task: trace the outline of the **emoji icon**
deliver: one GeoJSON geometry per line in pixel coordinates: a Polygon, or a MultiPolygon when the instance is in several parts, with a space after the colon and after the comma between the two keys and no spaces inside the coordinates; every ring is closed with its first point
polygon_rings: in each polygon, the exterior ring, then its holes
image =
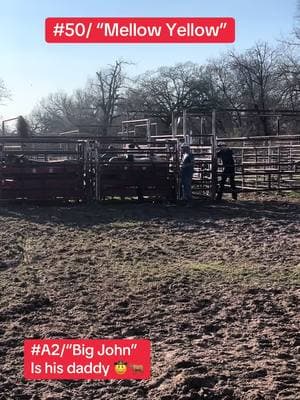
{"type": "Polygon", "coordinates": [[[145,371],[144,370],[144,369],[143,365],[130,365],[130,367],[133,371],[133,372],[137,373],[145,371]]]}
{"type": "Polygon", "coordinates": [[[115,372],[120,375],[122,375],[126,373],[127,371],[127,363],[126,363],[122,361],[119,361],[114,364],[114,366],[115,372]]]}

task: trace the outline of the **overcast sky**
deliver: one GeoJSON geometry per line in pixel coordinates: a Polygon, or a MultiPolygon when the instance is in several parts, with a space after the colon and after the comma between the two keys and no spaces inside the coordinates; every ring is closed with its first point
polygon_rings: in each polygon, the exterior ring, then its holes
{"type": "Polygon", "coordinates": [[[46,17],[79,16],[95,17],[110,16],[121,16],[136,17],[141,16],[156,17],[160,16],[231,17],[236,18],[236,40],[234,47],[241,50],[251,47],[256,41],[265,40],[272,44],[290,33],[294,27],[297,0],[149,0],[5,0],[1,0],[0,46],[1,53],[0,75],[12,95],[12,100],[5,105],[0,105],[0,119],[14,117],[21,114],[25,115],[30,112],[39,99],[61,89],[70,93],[76,88],[84,86],[88,77],[93,76],[96,70],[121,58],[131,61],[136,64],[127,69],[132,76],[159,66],[189,61],[204,63],[208,58],[216,56],[234,45],[200,45],[176,45],[172,44],[156,45],[93,45],[89,44],[71,45],[46,44],[44,40],[44,22],[46,17]]]}

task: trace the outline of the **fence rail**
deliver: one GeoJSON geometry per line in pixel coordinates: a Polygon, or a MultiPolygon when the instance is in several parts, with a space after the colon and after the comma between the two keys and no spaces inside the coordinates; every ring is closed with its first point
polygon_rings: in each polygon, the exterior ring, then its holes
{"type": "MultiPolygon", "coordinates": [[[[37,136],[21,139],[14,136],[0,136],[0,200],[51,200],[82,201],[88,199],[102,200],[111,197],[151,197],[167,199],[180,198],[180,170],[181,144],[188,136],[177,130],[177,135],[151,135],[151,125],[147,122],[135,122],[146,130],[143,135],[133,124],[133,129],[140,135],[132,137],[81,135],[72,133],[68,136],[37,136]]],[[[300,190],[300,135],[227,138],[216,138],[214,134],[196,131],[195,135],[190,134],[189,139],[195,162],[193,181],[193,193],[195,198],[205,195],[213,197],[222,171],[222,166],[216,162],[216,150],[218,143],[224,142],[233,150],[236,167],[236,184],[239,192],[300,190]]],[[[128,126],[128,122],[122,126],[128,126]]]]}

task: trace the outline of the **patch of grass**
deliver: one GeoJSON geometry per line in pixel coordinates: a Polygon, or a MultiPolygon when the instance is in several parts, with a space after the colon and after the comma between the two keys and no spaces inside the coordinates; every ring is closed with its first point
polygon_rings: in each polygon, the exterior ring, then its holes
{"type": "Polygon", "coordinates": [[[140,226],[142,224],[138,221],[130,221],[126,220],[122,221],[123,220],[119,220],[111,223],[108,225],[112,228],[119,229],[128,229],[140,226]]]}
{"type": "Polygon", "coordinates": [[[293,199],[300,199],[300,191],[289,191],[291,192],[286,192],[286,196],[293,199]]]}
{"type": "Polygon", "coordinates": [[[162,285],[166,284],[171,285],[175,282],[181,282],[182,278],[185,278],[205,284],[223,284],[245,286],[250,286],[267,287],[271,285],[290,286],[296,286],[300,285],[300,264],[293,267],[281,269],[278,267],[270,267],[254,265],[231,265],[221,261],[216,261],[195,263],[187,262],[161,264],[153,263],[141,260],[133,265],[132,262],[118,263],[114,266],[116,276],[121,273],[123,282],[125,281],[129,292],[135,293],[136,292],[155,290],[162,285]]]}
{"type": "Polygon", "coordinates": [[[216,261],[217,262],[201,263],[192,264],[190,267],[192,270],[202,272],[204,273],[221,272],[224,270],[225,266],[222,262],[218,262],[216,261]]]}
{"type": "Polygon", "coordinates": [[[278,270],[273,272],[272,274],[272,278],[276,281],[285,281],[292,284],[296,285],[300,285],[300,264],[299,264],[287,270],[283,271],[278,270]]]}
{"type": "Polygon", "coordinates": [[[209,262],[207,263],[194,263],[189,266],[190,272],[197,274],[201,274],[204,279],[213,280],[219,280],[230,283],[240,283],[259,284],[276,283],[296,285],[300,285],[300,264],[290,268],[281,270],[278,268],[275,269],[271,267],[269,268],[250,265],[228,265],[222,262],[209,262]]]}

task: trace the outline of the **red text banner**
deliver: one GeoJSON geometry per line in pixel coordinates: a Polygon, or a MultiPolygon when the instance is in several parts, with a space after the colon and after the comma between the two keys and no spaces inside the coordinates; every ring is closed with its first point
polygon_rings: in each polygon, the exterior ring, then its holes
{"type": "Polygon", "coordinates": [[[150,379],[150,341],[145,339],[115,339],[111,340],[107,339],[100,340],[96,339],[28,339],[24,341],[24,377],[28,380],[46,380],[51,379],[60,380],[77,380],[81,379],[85,380],[90,379],[94,380],[111,379],[150,379]]]}
{"type": "Polygon", "coordinates": [[[235,40],[235,19],[230,17],[206,18],[197,17],[181,18],[107,18],[50,18],[45,19],[45,40],[49,43],[159,43],[233,43],[235,40]]]}

